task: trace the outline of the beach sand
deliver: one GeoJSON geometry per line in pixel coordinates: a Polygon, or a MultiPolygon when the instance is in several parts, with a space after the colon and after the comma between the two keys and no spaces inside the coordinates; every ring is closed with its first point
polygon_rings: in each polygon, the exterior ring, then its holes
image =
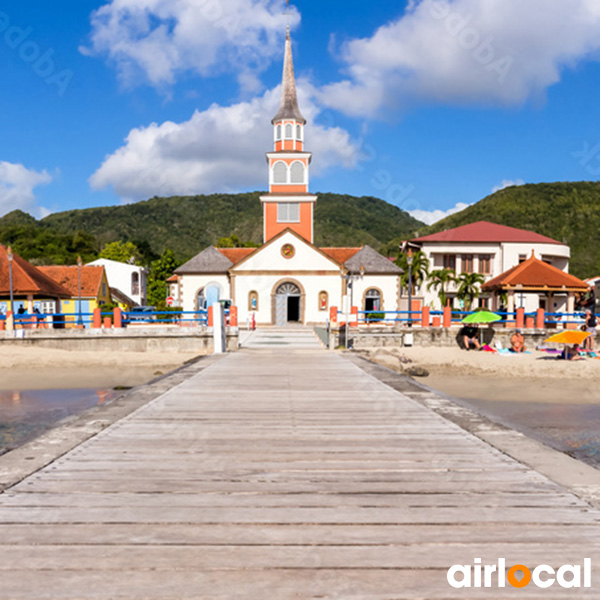
{"type": "Polygon", "coordinates": [[[50,349],[16,345],[0,346],[0,390],[74,389],[79,388],[113,388],[117,386],[134,387],[145,383],[180,366],[185,362],[196,357],[198,353],[121,352],[99,351],[87,352],[50,349]]]}
{"type": "Polygon", "coordinates": [[[372,360],[395,370],[407,367],[419,366],[429,371],[429,377],[417,378],[421,383],[457,398],[495,402],[534,402],[591,404],[600,403],[600,360],[568,361],[560,360],[543,352],[533,351],[529,354],[519,355],[502,355],[473,351],[468,352],[454,347],[406,347],[397,349],[372,349],[367,353],[372,360]],[[400,364],[400,355],[410,359],[412,364],[400,364]]]}

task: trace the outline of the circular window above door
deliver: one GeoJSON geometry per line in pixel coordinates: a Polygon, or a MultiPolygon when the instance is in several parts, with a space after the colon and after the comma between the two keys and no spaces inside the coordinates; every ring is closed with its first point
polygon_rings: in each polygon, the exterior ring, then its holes
{"type": "Polygon", "coordinates": [[[293,245],[288,243],[289,244],[284,244],[281,249],[281,253],[284,258],[289,259],[293,258],[295,254],[295,249],[293,245]]]}

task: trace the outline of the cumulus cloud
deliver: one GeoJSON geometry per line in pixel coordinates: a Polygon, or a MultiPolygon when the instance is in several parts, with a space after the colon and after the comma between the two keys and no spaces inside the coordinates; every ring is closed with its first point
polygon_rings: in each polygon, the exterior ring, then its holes
{"type": "MultiPolygon", "coordinates": [[[[196,111],[189,120],[181,123],[169,122],[133,129],[128,135],[123,146],[110,155],[89,180],[93,189],[101,189],[111,186],[122,199],[130,201],[157,195],[211,193],[216,191],[233,192],[254,188],[265,189],[268,180],[265,152],[273,148],[273,135],[270,122],[278,107],[281,92],[279,87],[251,100],[227,106],[213,105],[203,112],[196,111]]],[[[310,174],[318,174],[333,166],[352,168],[361,157],[359,147],[347,131],[338,127],[318,125],[320,110],[313,100],[315,90],[306,81],[299,81],[299,101],[309,122],[306,128],[307,147],[317,158],[310,174]]]]}
{"type": "Polygon", "coordinates": [[[463,203],[458,203],[453,207],[445,211],[438,209],[430,211],[420,210],[416,210],[410,211],[410,215],[428,225],[432,225],[437,222],[451,215],[462,211],[471,206],[471,204],[463,203]]]}
{"type": "MultiPolygon", "coordinates": [[[[284,0],[111,0],[92,14],[91,44],[80,49],[84,54],[107,56],[117,67],[122,80],[129,85],[145,80],[158,87],[172,85],[179,73],[190,71],[207,77],[226,70],[236,72],[241,86],[251,90],[257,87],[256,73],[268,65],[272,57],[280,55],[286,20],[284,0]]],[[[293,9],[289,20],[293,26],[299,22],[299,14],[293,9]]]]}
{"type": "Polygon", "coordinates": [[[492,193],[495,193],[509,187],[516,186],[520,186],[525,185],[524,181],[520,179],[515,180],[503,180],[499,185],[492,187],[492,193]]]}
{"type": "Polygon", "coordinates": [[[377,117],[405,108],[418,102],[507,106],[543,99],[547,88],[560,80],[562,70],[576,65],[581,60],[600,57],[600,3],[596,0],[453,0],[413,0],[400,18],[381,27],[369,38],[351,40],[344,45],[341,54],[347,75],[347,79],[325,86],[320,97],[325,104],[352,116],[377,117]]]}
{"type": "Polygon", "coordinates": [[[27,168],[20,164],[0,161],[0,216],[17,209],[33,212],[37,215],[44,210],[35,206],[35,196],[34,189],[38,186],[48,184],[52,181],[51,175],[45,170],[40,172],[27,168]]]}

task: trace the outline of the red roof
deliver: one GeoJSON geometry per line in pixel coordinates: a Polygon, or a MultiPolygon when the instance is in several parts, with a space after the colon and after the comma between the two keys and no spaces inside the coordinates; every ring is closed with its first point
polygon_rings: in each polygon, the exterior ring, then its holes
{"type": "MultiPolygon", "coordinates": [[[[69,291],[71,297],[77,297],[79,294],[79,266],[47,266],[39,267],[38,269],[69,291]]],[[[104,271],[104,266],[81,266],[81,296],[88,298],[97,298],[100,294],[100,290],[103,279],[104,271]]]]}
{"type": "Polygon", "coordinates": [[[334,260],[338,263],[342,265],[348,260],[361,250],[361,248],[320,248],[321,251],[334,260]]]}
{"type": "Polygon", "coordinates": [[[482,285],[482,289],[503,288],[505,289],[520,286],[527,288],[544,289],[549,288],[557,290],[568,289],[586,291],[590,287],[585,282],[561,270],[538,259],[533,254],[532,257],[482,285]]]}
{"type": "Polygon", "coordinates": [[[451,229],[411,240],[418,243],[430,242],[479,243],[493,242],[498,243],[531,243],[554,244],[565,245],[553,239],[528,230],[518,229],[485,221],[482,221],[451,229]]]}
{"type": "Polygon", "coordinates": [[[235,265],[239,262],[257,249],[258,248],[217,248],[217,250],[223,254],[227,258],[235,265]]]}
{"type": "Polygon", "coordinates": [[[165,281],[168,283],[177,283],[179,278],[179,276],[175,274],[176,275],[173,275],[165,281]]]}
{"type": "MultiPolygon", "coordinates": [[[[13,254],[12,275],[13,293],[16,295],[32,295],[37,297],[58,298],[70,298],[70,293],[65,288],[25,260],[16,254],[13,254]]],[[[10,280],[7,250],[3,245],[0,245],[0,295],[7,298],[10,293],[10,280]]]]}

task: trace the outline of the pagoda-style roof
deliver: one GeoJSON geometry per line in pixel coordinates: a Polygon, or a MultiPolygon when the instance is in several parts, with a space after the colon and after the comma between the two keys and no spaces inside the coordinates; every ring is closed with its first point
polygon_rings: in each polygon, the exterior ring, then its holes
{"type": "Polygon", "coordinates": [[[290,32],[288,27],[286,36],[284,64],[283,70],[281,103],[278,112],[272,121],[273,125],[277,122],[288,119],[298,121],[305,125],[306,121],[300,110],[298,103],[294,70],[290,32]]]}
{"type": "Polygon", "coordinates": [[[589,285],[576,277],[538,259],[533,253],[530,258],[482,285],[482,291],[512,290],[519,289],[534,291],[565,291],[584,292],[589,289],[589,285]]]}
{"type": "MultiPolygon", "coordinates": [[[[32,265],[17,254],[13,254],[12,273],[13,294],[16,296],[33,296],[39,298],[72,298],[71,293],[60,284],[45,274],[39,269],[32,265]]],[[[8,256],[6,247],[0,244],[0,296],[4,297],[8,297],[10,293],[10,280],[8,256]]]]}

